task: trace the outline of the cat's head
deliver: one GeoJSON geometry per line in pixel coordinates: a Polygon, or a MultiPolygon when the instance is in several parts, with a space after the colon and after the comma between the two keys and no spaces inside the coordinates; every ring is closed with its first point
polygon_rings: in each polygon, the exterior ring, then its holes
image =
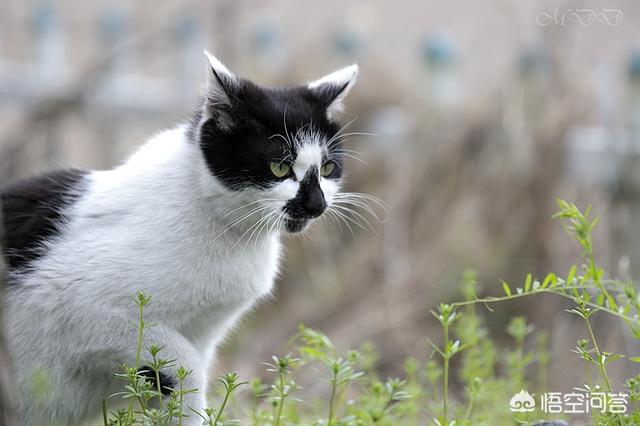
{"type": "Polygon", "coordinates": [[[210,76],[204,104],[196,119],[194,136],[199,144],[209,172],[232,196],[237,196],[246,206],[247,222],[280,228],[292,233],[304,230],[311,221],[321,216],[332,203],[340,188],[344,164],[341,127],[337,121],[343,109],[343,100],[355,83],[358,70],[356,65],[349,66],[305,85],[286,88],[264,88],[235,75],[213,56],[205,52],[210,65],[210,76]]]}

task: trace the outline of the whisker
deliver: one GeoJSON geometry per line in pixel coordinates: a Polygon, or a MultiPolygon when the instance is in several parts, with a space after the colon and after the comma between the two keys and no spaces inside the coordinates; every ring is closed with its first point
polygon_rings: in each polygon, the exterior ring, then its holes
{"type": "Polygon", "coordinates": [[[248,213],[242,216],[234,222],[226,227],[223,231],[214,237],[214,241],[221,237],[223,235],[231,229],[250,217],[268,208],[269,207],[268,205],[266,206],[259,207],[254,209],[248,213]]]}
{"type": "Polygon", "coordinates": [[[275,137],[279,137],[285,141],[287,143],[288,143],[287,139],[282,134],[278,133],[277,133],[267,138],[269,140],[275,137]]]}
{"type": "Polygon", "coordinates": [[[341,138],[352,136],[372,136],[377,137],[378,135],[374,133],[364,132],[347,132],[349,133],[344,133],[340,135],[340,139],[341,138]]]}
{"type": "Polygon", "coordinates": [[[344,147],[340,147],[332,151],[332,152],[343,153],[349,153],[354,155],[363,156],[363,153],[360,152],[355,150],[343,148],[344,147]]]}
{"type": "Polygon", "coordinates": [[[335,208],[331,207],[326,211],[329,212],[338,222],[338,220],[345,224],[345,225],[350,232],[353,238],[355,238],[355,233],[352,228],[348,221],[345,218],[345,217],[344,213],[334,209],[335,208]]]}
{"type": "Polygon", "coordinates": [[[339,137],[343,131],[344,130],[349,126],[357,120],[354,118],[341,127],[331,139],[327,142],[326,143],[327,146],[331,146],[331,143],[339,137]]]}
{"type": "Polygon", "coordinates": [[[238,239],[232,248],[235,248],[249,232],[252,232],[247,241],[247,242],[243,248],[243,251],[247,246],[247,245],[251,238],[254,234],[256,230],[276,212],[270,212],[270,213],[266,215],[261,218],[255,223],[250,226],[238,239]]]}
{"type": "Polygon", "coordinates": [[[294,136],[294,139],[297,140],[300,133],[308,127],[310,128],[310,133],[313,133],[313,129],[309,126],[311,126],[311,123],[307,123],[299,128],[294,136]]]}
{"type": "Polygon", "coordinates": [[[342,233],[342,224],[335,215],[333,209],[329,208],[326,211],[327,217],[330,217],[335,220],[336,224],[339,228],[339,229],[342,233]]]}
{"type": "Polygon", "coordinates": [[[350,141],[359,139],[359,137],[357,136],[352,136],[346,137],[346,136],[340,138],[332,144],[329,148],[334,149],[334,148],[339,141],[341,146],[345,144],[350,141]]]}
{"type": "Polygon", "coordinates": [[[288,105],[285,105],[284,111],[283,114],[283,122],[286,139],[291,150],[295,150],[295,146],[293,141],[291,140],[291,136],[289,133],[286,120],[288,105]]]}
{"type": "Polygon", "coordinates": [[[337,199],[332,202],[337,205],[342,205],[349,206],[355,208],[361,209],[365,212],[372,216],[377,222],[381,223],[385,223],[389,216],[388,212],[383,212],[385,217],[380,217],[374,209],[370,205],[365,202],[361,200],[343,199],[337,199]]]}
{"type": "Polygon", "coordinates": [[[341,142],[345,142],[359,136],[372,136],[374,137],[378,135],[366,132],[348,132],[350,133],[338,134],[334,135],[326,144],[329,148],[335,144],[341,142]]]}
{"type": "Polygon", "coordinates": [[[365,202],[372,202],[383,210],[389,214],[390,208],[389,204],[380,198],[372,195],[362,193],[350,192],[341,192],[336,194],[334,198],[337,199],[356,199],[361,200],[365,202]]]}
{"type": "Polygon", "coordinates": [[[365,226],[357,220],[347,215],[344,216],[353,220],[357,224],[364,230],[369,230],[377,234],[377,232],[370,222],[361,214],[355,210],[351,208],[338,204],[334,204],[333,208],[334,207],[339,210],[349,213],[364,222],[368,226],[365,226]]]}
{"type": "Polygon", "coordinates": [[[326,212],[329,216],[322,215],[324,216],[321,217],[325,218],[330,216],[332,218],[335,219],[337,226],[341,233],[343,230],[342,226],[343,226],[341,222],[337,220],[337,219],[334,214],[333,210],[330,209],[330,208],[326,210],[326,212]]]}
{"type": "Polygon", "coordinates": [[[255,235],[255,243],[257,244],[259,241],[260,235],[262,234],[263,230],[267,228],[269,226],[270,220],[276,212],[271,212],[269,215],[265,216],[265,220],[261,221],[262,222],[260,226],[256,227],[253,232],[249,236],[245,245],[245,247],[247,247],[255,235]]]}
{"type": "MultiPolygon", "coordinates": [[[[351,158],[367,166],[370,166],[366,161],[361,158],[358,157],[358,156],[348,153],[342,153],[334,151],[330,154],[334,154],[335,153],[339,155],[344,157],[351,158]]],[[[328,157],[331,158],[331,156],[328,157]]]]}
{"type": "Polygon", "coordinates": [[[263,248],[265,251],[269,240],[270,240],[272,235],[276,232],[280,232],[280,224],[284,219],[285,213],[281,212],[276,218],[266,234],[264,243],[263,248]]]}
{"type": "Polygon", "coordinates": [[[277,199],[273,198],[268,198],[266,199],[262,199],[253,201],[237,208],[228,212],[221,217],[221,219],[223,219],[235,212],[252,205],[263,202],[272,201],[278,201],[277,199]]]}
{"type": "Polygon", "coordinates": [[[263,235],[262,244],[262,250],[266,250],[269,239],[270,239],[272,226],[277,220],[279,215],[276,210],[275,215],[275,219],[271,220],[273,216],[272,216],[265,222],[261,228],[256,234],[256,241],[255,239],[256,244],[259,243],[261,234],[263,235]],[[262,233],[263,230],[267,232],[262,233]]]}

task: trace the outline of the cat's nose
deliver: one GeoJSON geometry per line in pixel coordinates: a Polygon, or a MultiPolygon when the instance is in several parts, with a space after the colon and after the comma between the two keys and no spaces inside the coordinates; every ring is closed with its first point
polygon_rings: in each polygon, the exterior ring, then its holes
{"type": "Polygon", "coordinates": [[[324,195],[318,184],[315,188],[310,189],[302,201],[302,205],[306,212],[311,218],[315,218],[319,216],[323,213],[327,206],[325,200],[324,195]]]}

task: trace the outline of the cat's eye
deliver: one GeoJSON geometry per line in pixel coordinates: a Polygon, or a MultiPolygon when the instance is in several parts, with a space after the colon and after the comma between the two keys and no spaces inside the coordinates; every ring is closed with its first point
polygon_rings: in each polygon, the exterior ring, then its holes
{"type": "Polygon", "coordinates": [[[333,172],[335,168],[335,164],[333,161],[329,161],[325,163],[324,163],[321,168],[321,175],[324,177],[330,176],[333,172]]]}
{"type": "Polygon", "coordinates": [[[291,165],[287,163],[282,161],[278,162],[279,161],[275,161],[270,163],[270,169],[274,176],[278,178],[283,178],[290,174],[291,170],[291,165]]]}

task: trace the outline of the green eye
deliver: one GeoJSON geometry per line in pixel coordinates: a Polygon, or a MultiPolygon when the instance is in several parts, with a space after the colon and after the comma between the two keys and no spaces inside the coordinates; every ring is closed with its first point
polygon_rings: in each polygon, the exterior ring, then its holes
{"type": "Polygon", "coordinates": [[[278,178],[282,178],[286,176],[290,173],[291,169],[291,168],[290,164],[281,161],[279,162],[275,161],[270,163],[270,169],[274,176],[278,178]]]}
{"type": "Polygon", "coordinates": [[[324,178],[332,174],[335,168],[335,163],[331,161],[324,163],[321,169],[321,174],[324,178]]]}

